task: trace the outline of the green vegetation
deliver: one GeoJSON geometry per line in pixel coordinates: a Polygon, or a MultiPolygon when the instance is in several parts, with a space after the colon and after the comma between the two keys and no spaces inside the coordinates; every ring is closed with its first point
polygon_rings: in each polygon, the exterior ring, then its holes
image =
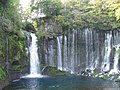
{"type": "Polygon", "coordinates": [[[40,1],[38,0],[35,4],[34,0],[32,0],[32,7],[31,12],[36,11],[41,9],[45,15],[45,17],[40,16],[35,18],[33,21],[34,24],[37,30],[38,37],[39,36],[44,36],[49,37],[54,36],[59,34],[63,34],[68,30],[75,29],[90,28],[100,30],[119,30],[120,26],[120,1],[118,0],[81,0],[67,0],[64,4],[59,0],[44,0],[40,1]]]}
{"type": "Polygon", "coordinates": [[[5,73],[6,75],[9,73],[5,72],[7,73],[4,72],[8,70],[6,69],[12,69],[12,67],[14,67],[13,63],[14,61],[18,61],[21,66],[22,67],[27,64],[28,64],[27,59],[28,61],[28,55],[25,49],[26,45],[27,47],[26,39],[27,39],[25,34],[23,30],[24,23],[22,23],[21,16],[19,12],[18,13],[19,0],[1,0],[0,3],[0,77],[1,80],[5,78],[5,73]],[[1,67],[5,67],[4,66],[8,67],[9,66],[5,63],[9,63],[10,64],[9,68],[3,68],[5,69],[1,68],[1,67]]]}
{"type": "Polygon", "coordinates": [[[45,66],[42,71],[43,76],[44,75],[53,76],[66,76],[70,75],[70,73],[63,71],[59,70],[55,67],[49,66],[45,66]]]}
{"type": "Polygon", "coordinates": [[[5,80],[6,76],[6,71],[4,67],[0,66],[0,80],[5,80]]]}

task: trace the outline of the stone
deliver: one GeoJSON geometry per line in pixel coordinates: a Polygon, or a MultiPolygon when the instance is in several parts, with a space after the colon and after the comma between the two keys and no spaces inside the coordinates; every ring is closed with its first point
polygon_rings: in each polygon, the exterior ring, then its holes
{"type": "Polygon", "coordinates": [[[55,76],[64,76],[69,75],[69,73],[64,71],[62,71],[58,69],[55,67],[49,66],[45,66],[42,70],[42,75],[55,76]]]}

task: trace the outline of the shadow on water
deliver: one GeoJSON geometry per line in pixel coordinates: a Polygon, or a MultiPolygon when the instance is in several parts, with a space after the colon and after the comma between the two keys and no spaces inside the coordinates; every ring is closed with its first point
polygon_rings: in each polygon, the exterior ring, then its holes
{"type": "Polygon", "coordinates": [[[120,90],[119,85],[116,83],[111,81],[107,81],[102,79],[97,79],[88,77],[76,76],[71,76],[67,77],[53,77],[37,78],[22,78],[19,80],[13,82],[8,86],[3,89],[4,90],[120,90]]]}

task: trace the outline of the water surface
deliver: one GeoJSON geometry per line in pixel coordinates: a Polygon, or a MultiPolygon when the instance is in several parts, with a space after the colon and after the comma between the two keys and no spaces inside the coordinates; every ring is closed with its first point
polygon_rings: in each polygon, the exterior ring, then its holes
{"type": "Polygon", "coordinates": [[[8,86],[3,89],[4,90],[120,90],[119,86],[116,82],[103,80],[104,79],[97,79],[89,77],[75,76],[64,77],[66,76],[62,77],[53,77],[37,78],[22,78],[19,80],[13,82],[8,86]]]}

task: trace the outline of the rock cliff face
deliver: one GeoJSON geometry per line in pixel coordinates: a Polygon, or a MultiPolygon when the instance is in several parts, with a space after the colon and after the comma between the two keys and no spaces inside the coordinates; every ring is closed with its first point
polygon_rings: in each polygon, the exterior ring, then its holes
{"type": "MultiPolygon", "coordinates": [[[[83,30],[73,30],[63,35],[57,37],[53,39],[48,39],[44,38],[41,42],[38,43],[42,46],[39,47],[40,51],[39,53],[42,64],[50,66],[56,67],[61,70],[71,72],[69,73],[77,74],[81,74],[81,72],[88,70],[92,71],[90,72],[92,73],[96,73],[109,72],[113,69],[115,65],[114,65],[119,58],[115,59],[115,53],[117,52],[115,48],[115,46],[119,47],[120,41],[120,32],[118,31],[103,31],[97,30],[85,29],[83,30]]],[[[117,62],[118,68],[117,66],[117,70],[119,70],[119,62],[117,62]]],[[[116,71],[115,72],[116,74],[116,71]]]]}

